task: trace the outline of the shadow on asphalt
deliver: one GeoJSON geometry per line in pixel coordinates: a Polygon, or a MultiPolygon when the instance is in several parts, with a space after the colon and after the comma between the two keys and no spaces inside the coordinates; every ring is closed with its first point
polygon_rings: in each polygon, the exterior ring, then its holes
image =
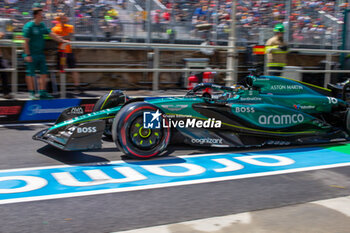
{"type": "MultiPolygon", "coordinates": [[[[37,150],[37,152],[44,155],[48,157],[69,165],[73,164],[86,163],[107,163],[111,161],[107,159],[102,157],[90,155],[85,153],[84,151],[63,151],[52,146],[48,145],[45,146],[37,150]]],[[[108,149],[110,148],[105,148],[108,149]]]]}
{"type": "Polygon", "coordinates": [[[177,144],[173,144],[168,147],[159,157],[157,157],[150,159],[139,160],[135,159],[131,159],[123,155],[121,158],[125,163],[132,164],[137,163],[138,165],[142,165],[143,163],[148,164],[167,164],[186,163],[186,159],[180,158],[183,156],[188,156],[202,154],[228,153],[233,152],[232,149],[225,148],[225,149],[221,148],[195,147],[189,145],[177,144]]]}
{"type": "MultiPolygon", "coordinates": [[[[343,144],[332,143],[332,144],[305,145],[299,146],[269,146],[245,148],[219,148],[197,147],[180,144],[171,145],[162,153],[160,157],[156,157],[151,159],[133,159],[121,154],[120,159],[126,163],[131,164],[136,163],[140,165],[142,162],[155,164],[180,163],[186,162],[186,160],[180,157],[187,156],[205,154],[219,154],[223,153],[232,154],[239,153],[237,154],[254,153],[258,154],[267,152],[270,154],[279,153],[277,154],[286,153],[297,152],[301,151],[305,152],[310,151],[321,150],[328,146],[334,146],[343,144]]],[[[37,152],[48,157],[68,165],[90,163],[108,163],[111,161],[105,158],[86,153],[91,151],[106,152],[117,152],[122,153],[115,147],[84,151],[64,151],[49,145],[47,145],[37,150],[37,152]]]]}
{"type": "Polygon", "coordinates": [[[272,145],[258,146],[230,148],[225,148],[205,147],[185,145],[182,144],[169,146],[167,150],[162,154],[165,156],[182,156],[204,154],[213,154],[228,153],[233,154],[238,153],[242,154],[249,153],[267,153],[265,152],[272,153],[280,153],[301,152],[299,151],[306,152],[310,152],[324,149],[330,146],[339,146],[347,144],[343,142],[339,143],[334,143],[312,144],[298,145],[280,146],[272,145]]]}

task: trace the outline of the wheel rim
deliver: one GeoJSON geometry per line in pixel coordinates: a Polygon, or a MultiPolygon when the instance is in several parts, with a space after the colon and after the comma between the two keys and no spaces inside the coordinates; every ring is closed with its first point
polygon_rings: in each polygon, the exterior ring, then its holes
{"type": "Polygon", "coordinates": [[[138,117],[132,122],[129,133],[130,140],[134,146],[140,149],[151,149],[158,145],[162,138],[163,134],[161,129],[147,129],[143,127],[143,117],[141,116],[139,117],[138,117]]]}

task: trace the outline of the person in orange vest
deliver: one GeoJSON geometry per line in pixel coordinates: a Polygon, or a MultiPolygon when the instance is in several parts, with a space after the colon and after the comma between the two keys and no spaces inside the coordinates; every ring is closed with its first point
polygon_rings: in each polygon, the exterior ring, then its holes
{"type": "MultiPolygon", "coordinates": [[[[61,57],[66,57],[66,64],[68,68],[75,68],[76,66],[76,60],[73,52],[72,51],[71,45],[67,44],[64,44],[60,43],[59,46],[59,50],[57,53],[57,69],[62,70],[61,57]]],[[[61,14],[61,15],[57,17],[58,24],[56,24],[56,26],[52,28],[52,31],[56,34],[68,40],[71,40],[71,38],[74,33],[74,26],[72,25],[67,24],[68,20],[68,17],[63,14],[61,14]]],[[[72,72],[73,79],[75,90],[74,89],[74,94],[82,94],[83,90],[81,86],[80,85],[80,76],[78,72],[72,72]]]]}
{"type": "Polygon", "coordinates": [[[275,35],[266,42],[266,52],[268,57],[267,60],[267,66],[269,70],[273,70],[273,72],[270,72],[270,75],[275,76],[281,76],[283,69],[286,66],[287,62],[288,45],[284,42],[283,37],[285,30],[284,25],[280,23],[280,24],[275,25],[274,29],[275,35]]]}

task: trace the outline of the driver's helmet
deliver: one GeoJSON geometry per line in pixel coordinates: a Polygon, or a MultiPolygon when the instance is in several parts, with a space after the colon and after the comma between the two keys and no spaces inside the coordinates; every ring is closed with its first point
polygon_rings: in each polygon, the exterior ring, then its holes
{"type": "Polygon", "coordinates": [[[230,87],[237,91],[238,90],[244,89],[244,86],[243,85],[235,84],[230,87]]]}

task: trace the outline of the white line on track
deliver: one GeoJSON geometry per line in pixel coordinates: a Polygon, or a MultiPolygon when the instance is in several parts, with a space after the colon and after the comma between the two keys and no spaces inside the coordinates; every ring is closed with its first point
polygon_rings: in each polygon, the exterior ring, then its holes
{"type": "MultiPolygon", "coordinates": [[[[76,193],[59,194],[44,196],[31,197],[21,198],[6,200],[0,200],[0,204],[7,204],[24,202],[44,200],[57,199],[64,198],[85,196],[103,194],[122,192],[144,190],[160,188],[179,186],[206,183],[224,181],[251,178],[268,176],[301,172],[340,167],[350,166],[350,163],[340,163],[338,164],[326,165],[303,168],[300,168],[278,171],[255,173],[257,174],[250,174],[231,176],[226,177],[210,178],[199,180],[185,181],[169,183],[161,184],[147,185],[140,187],[135,187],[119,188],[103,190],[87,191],[76,193]]],[[[34,169],[38,170],[48,168],[71,167],[66,165],[66,166],[43,167],[37,168],[14,169],[10,170],[4,170],[0,171],[0,172],[15,171],[20,171],[34,169]]],[[[123,163],[121,160],[116,162],[110,162],[113,163],[123,163]]],[[[195,157],[206,156],[204,155],[199,155],[195,157]]],[[[189,157],[187,156],[178,156],[181,157],[189,157]]],[[[190,156],[193,157],[193,155],[190,156]]]]}
{"type": "Polygon", "coordinates": [[[342,197],[333,199],[318,201],[312,203],[314,203],[337,211],[342,213],[347,216],[350,217],[350,196],[346,196],[348,197],[342,197]]]}

